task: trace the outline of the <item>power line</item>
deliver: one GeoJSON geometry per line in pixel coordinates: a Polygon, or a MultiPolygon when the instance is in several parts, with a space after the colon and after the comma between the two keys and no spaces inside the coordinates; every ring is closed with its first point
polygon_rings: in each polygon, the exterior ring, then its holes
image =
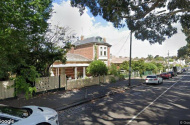
{"type": "Polygon", "coordinates": [[[125,35],[119,40],[121,41],[117,42],[111,46],[114,46],[117,45],[115,46],[119,45],[119,44],[126,35],[125,35]]]}
{"type": "Polygon", "coordinates": [[[121,47],[117,54],[118,55],[125,45],[128,39],[130,34],[126,37],[128,38],[126,40],[123,45],[122,47],[121,45],[121,47]]]}

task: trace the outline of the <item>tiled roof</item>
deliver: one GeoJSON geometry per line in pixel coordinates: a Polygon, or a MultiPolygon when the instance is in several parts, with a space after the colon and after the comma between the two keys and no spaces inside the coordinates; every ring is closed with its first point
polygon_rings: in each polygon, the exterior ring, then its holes
{"type": "Polygon", "coordinates": [[[78,54],[67,53],[66,55],[67,57],[67,61],[74,62],[72,61],[77,62],[88,62],[93,61],[89,59],[78,54]]]}
{"type": "Polygon", "coordinates": [[[129,58],[125,57],[115,57],[113,56],[111,60],[111,63],[116,64],[120,64],[124,62],[125,61],[129,61],[129,58]]]}
{"type": "Polygon", "coordinates": [[[98,36],[99,37],[93,37],[87,38],[83,40],[76,41],[76,42],[72,44],[76,46],[87,44],[93,44],[94,43],[101,44],[109,46],[112,46],[108,43],[104,42],[103,38],[98,36]]]}

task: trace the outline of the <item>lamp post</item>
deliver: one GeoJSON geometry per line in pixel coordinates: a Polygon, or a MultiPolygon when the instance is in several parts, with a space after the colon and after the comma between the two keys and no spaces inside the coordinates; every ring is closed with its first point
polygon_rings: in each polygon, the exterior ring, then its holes
{"type": "Polygon", "coordinates": [[[130,54],[129,67],[129,81],[128,86],[131,86],[131,70],[132,72],[131,63],[131,58],[132,44],[132,31],[131,29],[130,36],[130,54]]]}

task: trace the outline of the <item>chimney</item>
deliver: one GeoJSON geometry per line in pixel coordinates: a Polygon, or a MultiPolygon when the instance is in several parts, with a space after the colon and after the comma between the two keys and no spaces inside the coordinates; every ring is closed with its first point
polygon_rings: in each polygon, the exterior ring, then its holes
{"type": "Polygon", "coordinates": [[[81,36],[81,40],[84,40],[84,36],[82,34],[81,36]]]}
{"type": "Polygon", "coordinates": [[[103,38],[103,41],[106,42],[106,38],[103,38]]]}

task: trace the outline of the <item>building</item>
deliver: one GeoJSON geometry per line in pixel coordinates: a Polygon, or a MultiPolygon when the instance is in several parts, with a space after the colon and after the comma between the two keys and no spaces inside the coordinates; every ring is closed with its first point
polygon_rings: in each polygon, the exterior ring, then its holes
{"type": "Polygon", "coordinates": [[[117,69],[119,69],[121,64],[125,61],[129,61],[129,58],[128,57],[124,57],[120,56],[121,57],[112,56],[111,59],[111,63],[116,65],[117,67],[117,69]]]}
{"type": "Polygon", "coordinates": [[[66,56],[67,59],[66,64],[62,64],[62,62],[58,60],[53,63],[53,65],[51,65],[51,76],[58,76],[62,74],[66,74],[67,78],[73,79],[82,78],[86,77],[86,69],[89,65],[92,60],[86,58],[78,54],[67,53],[66,56]]]}
{"type": "Polygon", "coordinates": [[[108,66],[110,66],[110,49],[111,45],[107,43],[106,44],[106,39],[98,36],[99,37],[92,37],[85,39],[84,40],[84,36],[81,36],[81,40],[75,42],[71,48],[71,50],[66,54],[66,58],[67,58],[66,64],[62,64],[62,62],[60,61],[56,61],[51,65],[50,70],[52,76],[57,76],[62,74],[66,74],[67,77],[72,79],[83,78],[86,76],[86,69],[92,61],[96,59],[101,60],[108,66]]]}
{"type": "Polygon", "coordinates": [[[74,45],[69,52],[69,53],[78,54],[84,56],[84,57],[89,59],[91,60],[95,60],[96,57],[98,60],[102,60],[107,66],[110,66],[110,49],[111,45],[110,44],[106,42],[106,39],[98,36],[96,37],[92,37],[84,39],[84,36],[81,36],[81,40],[77,41],[72,45],[74,45]]]}

